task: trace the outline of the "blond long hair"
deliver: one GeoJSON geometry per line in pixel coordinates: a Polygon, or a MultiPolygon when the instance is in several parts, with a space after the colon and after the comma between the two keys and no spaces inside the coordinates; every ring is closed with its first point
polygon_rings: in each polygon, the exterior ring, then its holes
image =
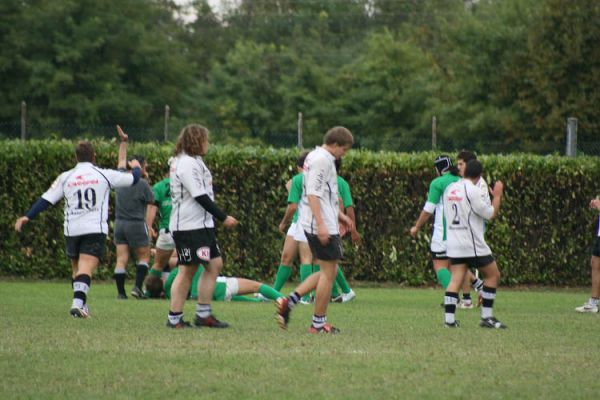
{"type": "Polygon", "coordinates": [[[191,124],[184,127],[181,131],[176,142],[175,155],[185,153],[190,156],[203,156],[206,152],[207,149],[209,132],[207,128],[198,124],[191,124]]]}

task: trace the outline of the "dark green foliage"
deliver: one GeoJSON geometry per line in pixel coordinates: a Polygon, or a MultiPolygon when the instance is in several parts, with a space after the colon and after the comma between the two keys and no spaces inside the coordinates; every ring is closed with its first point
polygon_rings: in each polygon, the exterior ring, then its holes
{"type": "MultiPolygon", "coordinates": [[[[589,250],[594,234],[593,228],[597,215],[588,209],[588,203],[599,192],[600,161],[590,157],[567,158],[552,156],[511,155],[482,157],[486,179],[491,186],[498,179],[504,181],[506,189],[501,215],[489,225],[487,237],[503,272],[503,284],[553,284],[562,285],[587,284],[589,279],[589,250]]],[[[353,151],[345,160],[341,174],[349,181],[355,199],[359,230],[365,239],[359,248],[346,243],[347,259],[344,264],[347,275],[352,279],[401,282],[411,285],[432,284],[435,280],[430,264],[427,227],[414,241],[407,232],[423,206],[429,182],[434,178],[432,164],[435,153],[402,154],[353,151]]],[[[295,150],[277,150],[251,147],[215,146],[208,151],[207,164],[213,173],[217,204],[241,221],[235,230],[219,229],[219,239],[226,258],[225,274],[271,280],[278,265],[283,238],[276,228],[286,205],[284,184],[294,173],[295,150]]],[[[0,223],[3,228],[0,246],[2,274],[30,277],[53,278],[69,276],[69,264],[65,256],[62,229],[62,203],[52,208],[27,225],[22,235],[17,235],[12,227],[17,216],[24,214],[32,203],[47,189],[58,174],[74,166],[73,143],[66,141],[33,141],[25,144],[15,141],[4,141],[0,151],[0,223]]],[[[129,153],[143,153],[148,160],[151,182],[156,182],[167,172],[166,161],[172,155],[173,145],[134,144],[129,153]]],[[[112,167],[116,165],[117,142],[96,142],[99,166],[112,167]]],[[[107,241],[108,254],[99,275],[106,278],[111,275],[114,262],[114,246],[107,241]]]]}

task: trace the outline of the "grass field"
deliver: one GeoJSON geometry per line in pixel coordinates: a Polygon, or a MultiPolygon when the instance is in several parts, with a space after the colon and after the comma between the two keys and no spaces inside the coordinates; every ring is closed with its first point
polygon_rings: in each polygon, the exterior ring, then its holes
{"type": "MultiPolygon", "coordinates": [[[[588,293],[583,291],[499,291],[495,314],[510,327],[503,332],[478,328],[478,310],[457,310],[457,316],[463,327],[453,330],[442,328],[441,290],[432,289],[358,288],[356,300],[352,303],[331,305],[328,318],[343,331],[337,336],[307,334],[312,307],[298,306],[293,312],[289,331],[282,331],[275,325],[273,304],[235,303],[214,303],[215,314],[232,325],[228,330],[193,329],[169,330],[164,326],[169,303],[161,300],[117,301],[113,284],[92,284],[90,305],[92,319],[76,320],[68,316],[71,294],[69,283],[0,282],[0,399],[25,398],[138,398],[299,399],[444,398],[509,399],[518,398],[575,399],[600,397],[600,383],[598,375],[600,315],[578,315],[572,309],[587,299],[588,293]]],[[[194,302],[186,304],[187,319],[193,318],[194,302]]]]}

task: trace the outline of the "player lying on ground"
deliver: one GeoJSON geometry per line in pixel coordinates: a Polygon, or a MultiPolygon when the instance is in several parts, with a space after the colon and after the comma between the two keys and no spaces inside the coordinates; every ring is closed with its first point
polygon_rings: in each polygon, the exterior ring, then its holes
{"type": "MultiPolygon", "coordinates": [[[[216,301],[236,301],[259,302],[262,300],[255,298],[246,297],[243,295],[259,293],[266,298],[274,301],[281,297],[285,297],[281,293],[269,286],[260,282],[243,278],[218,276],[213,294],[212,299],[216,301]]],[[[170,299],[171,295],[171,286],[179,271],[178,268],[174,268],[170,273],[164,285],[161,280],[157,280],[147,281],[146,288],[151,298],[159,298],[163,296],[170,299]]],[[[188,298],[194,299],[198,299],[198,282],[204,270],[204,267],[199,267],[192,280],[191,289],[188,298]]]]}

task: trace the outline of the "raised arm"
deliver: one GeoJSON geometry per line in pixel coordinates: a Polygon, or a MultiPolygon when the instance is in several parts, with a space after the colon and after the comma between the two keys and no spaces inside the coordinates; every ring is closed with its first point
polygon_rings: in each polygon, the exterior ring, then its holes
{"type": "Polygon", "coordinates": [[[118,163],[117,168],[120,169],[126,169],[127,163],[127,145],[128,135],[124,133],[121,127],[117,124],[117,130],[120,140],[118,159],[118,163]]]}

